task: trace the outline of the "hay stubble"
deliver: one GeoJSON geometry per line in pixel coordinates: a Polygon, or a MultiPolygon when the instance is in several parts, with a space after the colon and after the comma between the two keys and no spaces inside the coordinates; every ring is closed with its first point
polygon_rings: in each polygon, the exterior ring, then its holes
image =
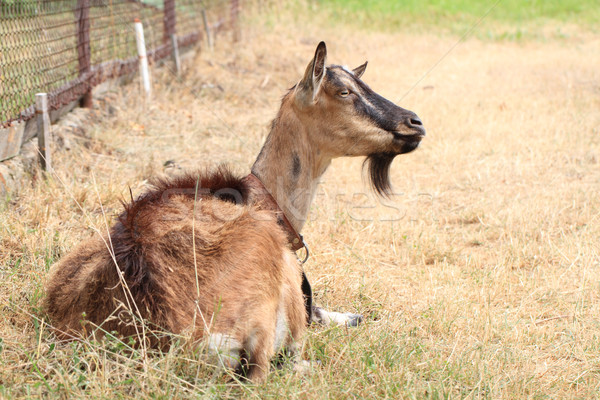
{"type": "Polygon", "coordinates": [[[213,54],[204,53],[186,63],[183,83],[177,83],[166,69],[156,70],[155,100],[145,108],[134,100],[135,84],[117,90],[110,96],[111,113],[101,111],[87,131],[96,145],[73,144],[71,151],[60,151],[55,158],[56,178],[27,183],[2,208],[1,221],[0,352],[0,394],[7,397],[51,393],[66,396],[138,397],[151,395],[190,397],[197,393],[252,397],[293,396],[301,398],[342,397],[472,397],[509,398],[594,396],[600,383],[599,329],[600,301],[600,85],[600,41],[592,37],[518,43],[466,40],[405,97],[405,93],[457,39],[404,33],[358,33],[340,28],[315,28],[300,38],[290,33],[288,20],[247,29],[244,45],[233,46],[222,40],[213,54]],[[368,322],[357,330],[311,328],[307,338],[305,353],[324,364],[311,375],[302,378],[288,371],[274,374],[263,388],[237,387],[205,367],[190,349],[178,348],[144,366],[136,355],[120,355],[119,343],[65,345],[54,342],[46,327],[36,320],[47,267],[104,222],[99,200],[110,219],[120,211],[119,199],[141,192],[146,177],[164,172],[163,164],[170,159],[183,169],[226,161],[244,174],[257,154],[284,91],[298,79],[314,45],[311,37],[327,40],[331,61],[356,66],[369,59],[364,80],[379,93],[418,113],[427,128],[427,136],[416,152],[397,158],[391,170],[397,196],[384,207],[363,186],[359,159],[336,159],[324,178],[304,233],[313,255],[306,267],[320,304],[332,309],[364,313],[368,322]]]}

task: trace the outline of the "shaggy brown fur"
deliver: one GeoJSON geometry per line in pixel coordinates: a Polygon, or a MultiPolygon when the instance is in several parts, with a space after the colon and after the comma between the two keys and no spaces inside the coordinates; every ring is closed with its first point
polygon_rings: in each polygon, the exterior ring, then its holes
{"type": "MultiPolygon", "coordinates": [[[[193,339],[208,338],[210,343],[223,342],[231,354],[248,354],[250,379],[263,379],[274,351],[299,339],[304,329],[305,316],[301,285],[301,269],[272,210],[261,210],[261,194],[222,168],[215,172],[190,175],[174,180],[155,182],[155,188],[127,206],[108,234],[86,241],[52,268],[47,287],[46,308],[55,327],[63,336],[116,330],[126,336],[140,332],[140,320],[148,320],[155,328],[172,333],[191,332],[193,339]]],[[[327,47],[321,41],[301,81],[286,94],[265,144],[252,168],[252,172],[274,198],[296,232],[300,231],[305,221],[320,178],[335,156],[366,156],[372,185],[377,193],[384,195],[390,191],[389,168],[394,157],[415,150],[426,133],[415,112],[400,108],[371,90],[360,78],[365,71],[366,63],[351,71],[339,66],[325,66],[327,47]]],[[[311,316],[317,322],[356,325],[362,316],[330,312],[314,307],[311,316]]],[[[152,336],[149,344],[167,345],[168,339],[152,336]]]]}
{"type": "MultiPolygon", "coordinates": [[[[66,337],[84,332],[102,336],[103,331],[116,331],[125,336],[135,335],[140,326],[132,317],[149,321],[155,330],[174,333],[180,333],[191,328],[193,339],[200,339],[208,334],[221,333],[235,338],[249,355],[249,378],[257,379],[263,378],[274,350],[275,330],[278,307],[283,307],[289,334],[286,344],[299,339],[305,328],[305,314],[301,289],[301,269],[288,247],[286,238],[271,212],[262,211],[245,203],[248,193],[242,182],[225,169],[221,168],[213,173],[190,174],[170,181],[156,180],[154,189],[127,205],[108,235],[93,238],[83,243],[53,267],[47,286],[46,308],[57,332],[66,337]],[[237,205],[233,200],[235,192],[243,202],[237,205]],[[86,325],[83,320],[94,323],[86,325]]],[[[167,345],[168,339],[154,336],[149,338],[152,345],[167,345]]]]}

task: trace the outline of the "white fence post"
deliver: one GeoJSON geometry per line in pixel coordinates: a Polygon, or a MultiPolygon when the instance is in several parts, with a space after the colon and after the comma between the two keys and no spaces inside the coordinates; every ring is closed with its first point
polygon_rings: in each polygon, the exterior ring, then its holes
{"type": "Polygon", "coordinates": [[[143,26],[140,20],[136,18],[135,21],[135,32],[136,38],[137,48],[139,59],[142,83],[148,99],[151,97],[151,90],[149,69],[143,30],[143,26]]]}

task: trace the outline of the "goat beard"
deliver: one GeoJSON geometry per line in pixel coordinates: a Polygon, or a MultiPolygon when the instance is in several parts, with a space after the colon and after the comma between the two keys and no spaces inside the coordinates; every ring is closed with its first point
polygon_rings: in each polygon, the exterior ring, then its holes
{"type": "Polygon", "coordinates": [[[381,197],[385,198],[389,198],[392,193],[392,189],[390,179],[390,168],[393,161],[397,154],[393,153],[377,153],[367,156],[363,164],[363,168],[367,167],[367,171],[370,185],[374,192],[381,197]]]}

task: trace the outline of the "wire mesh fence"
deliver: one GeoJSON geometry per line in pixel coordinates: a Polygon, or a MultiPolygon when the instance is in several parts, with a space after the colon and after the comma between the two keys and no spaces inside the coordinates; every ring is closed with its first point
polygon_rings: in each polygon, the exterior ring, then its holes
{"type": "Polygon", "coordinates": [[[91,101],[91,88],[108,79],[130,73],[138,68],[135,37],[133,22],[137,17],[143,23],[148,56],[152,62],[170,56],[172,47],[171,35],[176,34],[179,46],[189,45],[200,40],[204,31],[202,12],[208,13],[216,26],[235,24],[239,10],[239,0],[1,0],[0,5],[0,127],[6,127],[17,121],[27,120],[34,116],[34,99],[37,92],[48,92],[49,109],[53,110],[80,99],[85,104],[91,101]]]}

